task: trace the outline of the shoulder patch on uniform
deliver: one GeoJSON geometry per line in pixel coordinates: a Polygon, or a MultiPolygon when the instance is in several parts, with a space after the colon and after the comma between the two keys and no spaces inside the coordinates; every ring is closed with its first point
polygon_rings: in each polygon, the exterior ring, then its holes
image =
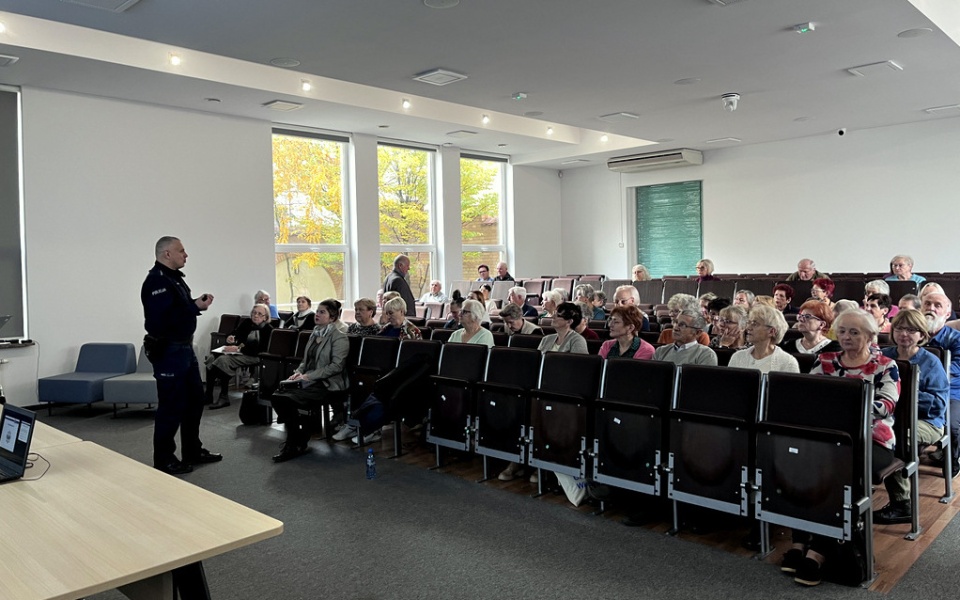
{"type": "Polygon", "coordinates": [[[167,288],[164,288],[166,287],[155,290],[154,290],[150,293],[154,296],[167,292],[167,288]]]}

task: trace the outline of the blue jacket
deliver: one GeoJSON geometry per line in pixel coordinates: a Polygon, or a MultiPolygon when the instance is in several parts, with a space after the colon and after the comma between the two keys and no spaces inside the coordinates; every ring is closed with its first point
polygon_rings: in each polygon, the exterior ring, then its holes
{"type": "MultiPolygon", "coordinates": [[[[918,411],[918,418],[928,422],[938,428],[943,428],[945,424],[946,401],[950,393],[950,388],[945,371],[941,362],[936,356],[921,347],[918,353],[911,358],[910,363],[919,368],[918,411]]],[[[897,359],[897,347],[884,347],[881,352],[886,356],[893,359],[897,359]]]]}
{"type": "Polygon", "coordinates": [[[949,350],[951,352],[950,375],[951,400],[956,400],[960,401],[960,332],[950,327],[944,326],[932,339],[927,345],[949,350]]]}

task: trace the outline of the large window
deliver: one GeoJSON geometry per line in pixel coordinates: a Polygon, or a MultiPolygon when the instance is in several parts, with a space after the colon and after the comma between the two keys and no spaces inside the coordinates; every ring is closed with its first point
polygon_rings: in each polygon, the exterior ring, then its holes
{"type": "Polygon", "coordinates": [[[432,266],[435,249],[433,233],[434,223],[434,152],[416,148],[394,146],[382,144],[378,148],[379,199],[381,266],[381,282],[393,268],[393,260],[397,254],[407,254],[411,260],[411,268],[408,274],[410,286],[414,296],[418,298],[428,290],[433,271],[432,266]]]}
{"type": "Polygon", "coordinates": [[[695,265],[703,256],[702,235],[701,181],[689,181],[676,183],[637,187],[636,204],[636,236],[637,262],[645,264],[654,278],[666,275],[684,275],[695,274],[695,265]]]}
{"type": "Polygon", "coordinates": [[[283,309],[293,309],[298,296],[305,295],[317,302],[327,297],[344,298],[345,281],[350,271],[345,235],[345,140],[291,131],[276,131],[273,137],[274,211],[277,304],[283,309]]]}
{"type": "Polygon", "coordinates": [[[0,87],[0,329],[0,339],[26,336],[26,314],[24,310],[24,289],[21,220],[20,173],[19,92],[14,89],[0,87]]]}
{"type": "Polygon", "coordinates": [[[504,259],[505,254],[504,237],[502,222],[504,191],[504,170],[505,162],[481,157],[463,156],[460,162],[462,239],[463,248],[462,273],[464,279],[471,280],[477,277],[477,265],[486,263],[494,274],[497,263],[504,259]]]}

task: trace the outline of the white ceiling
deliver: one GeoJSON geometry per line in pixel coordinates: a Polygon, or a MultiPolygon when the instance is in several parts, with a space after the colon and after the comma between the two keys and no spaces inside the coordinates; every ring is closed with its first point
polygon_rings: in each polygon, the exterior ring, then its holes
{"type": "Polygon", "coordinates": [[[0,0],[0,20],[7,28],[0,36],[0,53],[21,57],[14,65],[0,68],[0,83],[75,92],[431,144],[451,143],[469,150],[510,154],[515,163],[567,168],[569,159],[580,157],[596,164],[611,156],[644,150],[689,147],[708,151],[738,142],[706,143],[717,138],[737,138],[749,144],[863,129],[960,115],[960,110],[930,116],[922,109],[960,103],[960,14],[953,0],[741,0],[724,7],[702,0],[462,0],[452,8],[432,9],[419,0],[142,0],[121,14],[55,0],[0,0]],[[437,67],[464,73],[469,79],[442,88],[412,81],[413,75],[437,67]],[[859,78],[847,73],[848,67],[893,60],[904,69],[859,78]],[[260,105],[274,99],[302,102],[303,109],[286,113],[269,112],[260,105]],[[730,91],[742,95],[737,112],[725,113],[719,96],[730,91]],[[640,115],[629,122],[607,123],[597,117],[623,111],[640,115]],[[292,70],[269,66],[270,59],[294,57],[302,64],[292,70]],[[816,31],[798,35],[791,26],[812,20],[816,31]],[[933,31],[917,37],[898,37],[899,32],[924,27],[933,31]],[[170,51],[184,56],[180,68],[165,64],[170,51]],[[478,132],[465,140],[447,135],[458,129],[478,132]],[[304,77],[315,85],[309,93],[298,89],[304,77]],[[689,86],[674,83],[687,77],[700,80],[689,86]],[[524,101],[510,98],[518,90],[529,94],[524,101]],[[401,97],[413,101],[410,110],[400,108],[401,97]],[[492,117],[489,125],[480,124],[481,113],[492,117]],[[529,111],[543,112],[534,119],[522,116],[529,111]]]}

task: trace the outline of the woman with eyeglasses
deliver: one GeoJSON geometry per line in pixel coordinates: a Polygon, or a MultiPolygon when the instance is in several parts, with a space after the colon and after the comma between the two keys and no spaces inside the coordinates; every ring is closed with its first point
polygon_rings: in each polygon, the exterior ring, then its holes
{"type": "Polygon", "coordinates": [[[370,298],[363,297],[356,300],[354,304],[355,310],[355,322],[349,325],[347,333],[353,335],[357,335],[362,337],[378,335],[381,327],[374,318],[377,308],[376,303],[370,298]]]}
{"type": "Polygon", "coordinates": [[[726,348],[737,350],[747,347],[745,336],[741,323],[746,320],[748,312],[744,306],[738,305],[725,306],[720,310],[717,318],[714,322],[714,329],[719,333],[711,339],[710,348],[726,348]]]}
{"type": "Polygon", "coordinates": [[[835,317],[833,309],[828,305],[815,299],[808,301],[801,305],[797,320],[796,329],[802,334],[800,338],[782,343],[781,348],[790,353],[803,354],[819,354],[823,352],[835,352],[841,349],[839,343],[827,337],[827,333],[830,329],[835,317]]]}
{"type": "Polygon", "coordinates": [[[406,302],[399,295],[384,303],[383,309],[386,319],[386,323],[381,329],[378,335],[386,337],[395,337],[401,340],[409,339],[416,340],[422,339],[422,335],[419,329],[406,318],[406,302]]]}
{"type": "Polygon", "coordinates": [[[607,322],[612,339],[603,343],[599,351],[599,356],[605,359],[623,357],[639,359],[652,359],[655,350],[653,346],[639,337],[639,333],[642,329],[643,317],[639,309],[632,305],[614,306],[607,322]]]}
{"type": "Polygon", "coordinates": [[[814,280],[811,290],[811,297],[817,301],[825,304],[831,308],[833,308],[834,304],[832,298],[835,288],[835,284],[831,279],[825,278],[819,278],[814,280]]]}
{"type": "Polygon", "coordinates": [[[764,373],[775,371],[780,372],[799,373],[799,366],[796,359],[777,346],[782,339],[788,327],[782,313],[771,307],[760,305],[750,309],[744,329],[746,341],[753,346],[736,352],[730,358],[729,367],[756,369],[764,373]]]}
{"type": "Polygon", "coordinates": [[[208,361],[206,377],[206,394],[205,403],[210,404],[209,409],[219,409],[230,405],[228,390],[230,381],[236,374],[238,369],[259,364],[259,353],[266,351],[272,326],[270,322],[269,307],[264,304],[256,304],[251,311],[249,319],[242,320],[235,331],[226,338],[227,345],[223,347],[222,354],[208,361]],[[218,382],[221,388],[217,401],[213,402],[213,390],[218,382]]]}
{"type": "MultiPolygon", "coordinates": [[[[927,321],[919,310],[904,309],[893,319],[892,336],[896,346],[883,348],[880,353],[891,359],[907,361],[919,368],[919,383],[917,397],[917,418],[916,441],[921,447],[934,444],[944,435],[946,403],[950,393],[949,383],[941,360],[923,347],[930,339],[927,321]]],[[[912,507],[910,499],[910,480],[898,472],[883,480],[890,499],[889,504],[874,514],[874,522],[884,524],[907,523],[912,520],[912,507]]]]}
{"type": "Polygon", "coordinates": [[[556,333],[545,335],[538,348],[541,353],[552,352],[569,352],[583,354],[588,354],[586,340],[574,330],[580,323],[582,319],[581,310],[573,303],[565,302],[558,305],[551,324],[555,328],[556,333]]]}
{"type": "Polygon", "coordinates": [[[452,332],[448,342],[461,343],[483,344],[489,347],[494,346],[494,341],[492,333],[480,325],[485,314],[484,306],[478,301],[473,299],[469,299],[464,302],[460,315],[460,321],[462,328],[452,332]]]}

